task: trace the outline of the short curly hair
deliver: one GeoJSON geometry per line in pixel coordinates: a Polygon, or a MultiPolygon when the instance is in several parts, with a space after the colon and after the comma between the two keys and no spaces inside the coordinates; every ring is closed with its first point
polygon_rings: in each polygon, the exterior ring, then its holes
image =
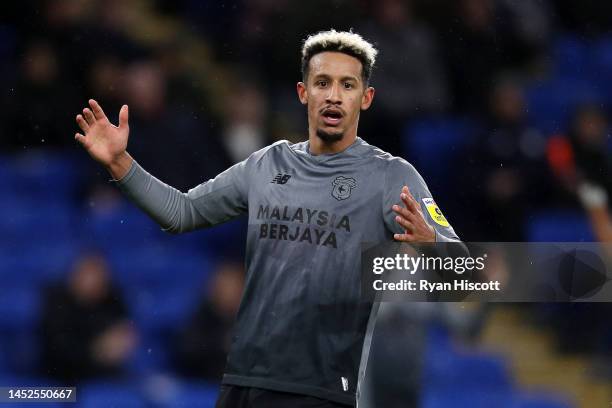
{"type": "Polygon", "coordinates": [[[322,52],[331,51],[341,52],[356,58],[362,63],[362,78],[367,87],[371,76],[378,52],[374,46],[358,34],[351,31],[337,31],[333,29],[326,31],[322,31],[308,36],[304,41],[301,54],[301,71],[304,82],[308,75],[309,63],[311,58],[315,55],[322,52]]]}

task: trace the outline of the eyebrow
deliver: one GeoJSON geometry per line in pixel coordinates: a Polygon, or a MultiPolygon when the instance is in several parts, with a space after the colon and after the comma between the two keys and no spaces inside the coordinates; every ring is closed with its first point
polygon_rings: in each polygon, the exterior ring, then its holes
{"type": "MultiPolygon", "coordinates": [[[[349,80],[353,81],[358,82],[358,78],[353,76],[345,76],[339,79],[342,81],[349,80]]],[[[331,79],[331,76],[327,74],[318,74],[313,77],[313,79],[325,78],[323,79],[331,79]]]]}

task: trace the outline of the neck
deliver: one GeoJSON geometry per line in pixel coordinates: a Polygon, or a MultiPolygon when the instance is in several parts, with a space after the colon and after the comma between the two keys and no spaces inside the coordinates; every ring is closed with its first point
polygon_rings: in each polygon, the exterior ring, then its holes
{"type": "Polygon", "coordinates": [[[309,150],[312,155],[340,153],[346,149],[355,142],[357,136],[356,129],[348,130],[340,140],[332,142],[328,142],[321,139],[316,133],[316,129],[309,129],[309,150]]]}

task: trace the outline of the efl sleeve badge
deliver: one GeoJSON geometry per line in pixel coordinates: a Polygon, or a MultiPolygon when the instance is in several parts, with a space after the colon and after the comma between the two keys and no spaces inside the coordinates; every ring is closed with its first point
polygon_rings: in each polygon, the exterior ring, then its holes
{"type": "Polygon", "coordinates": [[[435,202],[432,198],[423,198],[422,200],[426,207],[427,211],[435,223],[444,227],[449,227],[450,225],[435,202]]]}

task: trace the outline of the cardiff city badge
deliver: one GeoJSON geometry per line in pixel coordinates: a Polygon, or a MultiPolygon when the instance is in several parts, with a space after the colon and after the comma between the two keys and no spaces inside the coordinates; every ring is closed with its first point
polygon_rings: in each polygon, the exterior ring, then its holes
{"type": "Polygon", "coordinates": [[[333,187],[331,195],[339,201],[344,200],[350,197],[352,189],[356,187],[356,183],[355,179],[349,177],[339,176],[334,179],[332,183],[333,187]]]}

